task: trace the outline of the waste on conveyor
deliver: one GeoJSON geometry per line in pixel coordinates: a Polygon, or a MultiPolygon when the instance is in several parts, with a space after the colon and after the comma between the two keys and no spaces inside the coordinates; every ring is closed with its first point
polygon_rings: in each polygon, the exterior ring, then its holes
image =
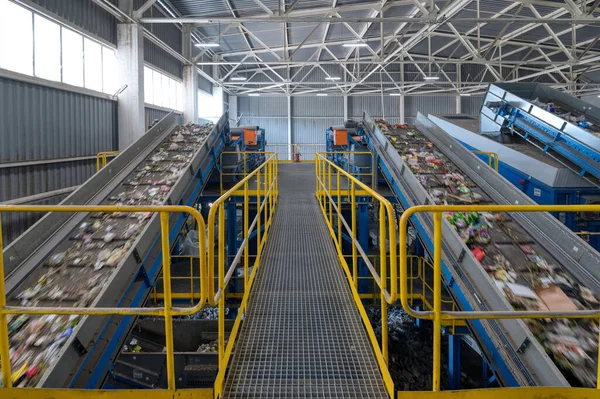
{"type": "MultiPolygon", "coordinates": [[[[120,264],[151,217],[150,213],[115,213],[91,213],[72,233],[68,244],[60,246],[47,256],[9,301],[12,305],[29,306],[51,306],[90,307],[117,270],[120,264]]],[[[194,125],[190,124],[175,129],[123,182],[102,204],[121,206],[163,205],[172,188],[211,132],[214,124],[194,125]]],[[[8,317],[8,325],[13,387],[35,386],[57,359],[63,345],[76,330],[81,317],[52,315],[38,316],[17,315],[8,317]]]]}
{"type": "MultiPolygon", "coordinates": [[[[514,222],[507,213],[462,212],[458,213],[446,213],[445,217],[511,305],[518,310],[542,310],[561,311],[587,309],[597,309],[599,302],[593,293],[561,268],[554,258],[541,247],[531,235],[514,222]]],[[[415,128],[404,125],[391,125],[383,120],[376,120],[377,126],[394,146],[423,186],[438,204],[458,205],[473,204],[492,204],[491,199],[415,128]]],[[[596,384],[598,322],[587,319],[525,320],[533,333],[559,368],[563,371],[572,385],[591,387],[596,384]]]]}

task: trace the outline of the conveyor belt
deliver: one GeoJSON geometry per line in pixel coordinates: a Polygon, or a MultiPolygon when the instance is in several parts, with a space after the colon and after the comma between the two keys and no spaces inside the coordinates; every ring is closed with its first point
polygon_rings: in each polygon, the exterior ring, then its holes
{"type": "MultiPolygon", "coordinates": [[[[86,215],[49,214],[7,248],[6,253],[17,252],[24,261],[9,264],[7,282],[8,304],[30,306],[135,306],[141,304],[160,268],[160,247],[154,244],[158,236],[158,215],[146,214],[98,213],[86,215]],[[26,238],[36,234],[41,245],[24,250],[29,243],[26,238]]],[[[208,157],[214,146],[225,139],[217,140],[217,136],[224,134],[226,115],[215,125],[177,127],[175,117],[171,114],[108,165],[63,202],[67,204],[154,205],[178,203],[192,205],[213,166],[215,157],[208,157]]],[[[132,321],[131,317],[120,318],[52,316],[32,317],[19,316],[9,321],[10,343],[15,353],[12,359],[13,369],[38,370],[19,380],[22,386],[68,386],[81,376],[82,380],[76,386],[96,385],[106,365],[105,356],[116,349],[124,327],[132,321]],[[88,367],[82,374],[82,363],[88,367]]],[[[180,221],[174,216],[170,221],[171,227],[180,221]]]]}
{"type": "MultiPolygon", "coordinates": [[[[548,213],[533,214],[512,214],[508,232],[490,228],[490,236],[496,243],[487,246],[493,254],[499,251],[516,267],[522,267],[530,262],[525,258],[523,244],[529,245],[576,283],[583,284],[598,295],[598,254],[548,213]]],[[[567,381],[561,374],[526,325],[517,319],[486,322],[472,321],[469,326],[499,373],[500,379],[507,385],[568,385],[567,381]]],[[[444,277],[450,292],[463,310],[511,310],[512,307],[482,265],[475,257],[450,224],[443,221],[443,249],[444,277]]],[[[494,172],[463,147],[420,114],[417,123],[418,132],[424,135],[432,148],[426,151],[437,153],[436,158],[442,161],[442,168],[461,171],[467,179],[467,186],[482,196],[481,201],[499,204],[531,204],[531,200],[494,172]]],[[[388,179],[396,195],[405,207],[436,202],[434,192],[437,178],[424,170],[419,175],[403,160],[392,142],[388,141],[367,115],[365,121],[371,146],[378,156],[384,176],[388,179]]],[[[423,214],[416,218],[418,230],[425,241],[425,246],[431,250],[431,217],[423,214]]],[[[590,373],[585,375],[579,371],[579,377],[586,381],[593,379],[594,366],[589,365],[590,373]]],[[[398,139],[397,147],[411,146],[410,140],[398,139]]],[[[451,201],[462,195],[458,193],[451,201]]]]}
{"type": "Polygon", "coordinates": [[[247,398],[251,397],[272,398],[383,398],[387,396],[375,357],[337,256],[333,243],[315,197],[314,164],[282,164],[279,169],[280,186],[278,207],[262,257],[262,264],[251,292],[249,303],[225,383],[224,398],[247,398]]]}

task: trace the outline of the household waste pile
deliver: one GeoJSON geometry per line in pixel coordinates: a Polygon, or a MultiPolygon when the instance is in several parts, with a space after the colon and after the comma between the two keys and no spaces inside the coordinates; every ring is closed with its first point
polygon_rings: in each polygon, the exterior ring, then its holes
{"type": "MultiPolygon", "coordinates": [[[[71,233],[71,237],[54,250],[25,281],[9,301],[11,305],[30,306],[90,307],[115,274],[121,262],[133,248],[135,241],[153,215],[149,213],[114,213],[92,213],[71,233]]],[[[190,124],[176,129],[155,151],[144,160],[102,204],[119,206],[134,205],[163,205],[172,189],[212,130],[214,124],[194,125],[190,124]]],[[[77,316],[60,316],[56,315],[38,316],[8,316],[8,324],[13,386],[23,387],[34,386],[41,380],[45,372],[57,359],[63,345],[76,331],[81,318],[77,316]]]]}
{"type": "MultiPolygon", "coordinates": [[[[465,212],[461,213],[446,213],[445,217],[512,306],[519,310],[546,310],[559,311],[585,309],[598,309],[598,298],[589,290],[564,271],[551,255],[547,252],[507,214],[500,213],[465,212]]],[[[484,193],[443,154],[414,127],[392,126],[385,121],[378,120],[376,125],[398,151],[402,158],[437,204],[492,204],[491,199],[484,193]]],[[[598,325],[596,321],[582,320],[550,320],[534,321],[528,320],[528,324],[532,332],[555,362],[561,368],[572,385],[591,387],[596,385],[598,325]]]]}

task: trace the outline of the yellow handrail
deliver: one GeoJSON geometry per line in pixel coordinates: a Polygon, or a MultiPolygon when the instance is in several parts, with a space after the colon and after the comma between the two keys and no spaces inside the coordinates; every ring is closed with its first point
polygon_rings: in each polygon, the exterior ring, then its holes
{"type": "Polygon", "coordinates": [[[394,397],[394,384],[387,367],[388,359],[388,339],[387,304],[394,304],[397,299],[397,290],[396,222],[394,210],[390,202],[378,193],[329,160],[322,154],[317,154],[316,169],[316,195],[331,236],[335,243],[339,259],[349,281],[355,303],[364,322],[380,368],[386,389],[391,397],[394,397]],[[379,272],[377,272],[366,253],[358,241],[356,232],[357,186],[379,203],[379,272]],[[380,291],[381,309],[381,348],[379,345],[357,290],[358,258],[359,253],[378,286],[380,291]],[[350,269],[342,251],[342,224],[350,237],[352,246],[352,272],[350,269]],[[342,197],[351,204],[351,221],[350,226],[342,214],[342,197]],[[391,284],[388,293],[387,282],[388,258],[391,284]],[[347,182],[348,188],[342,190],[341,185],[342,176],[347,182]],[[334,230],[334,213],[336,214],[337,234],[334,230]],[[387,233],[389,233],[389,259],[388,256],[387,233]],[[332,179],[335,179],[336,188],[332,188],[332,179]]]}
{"type": "MultiPolygon", "coordinates": [[[[433,320],[434,324],[433,332],[434,336],[433,353],[433,391],[440,391],[441,363],[441,333],[440,328],[443,321],[458,321],[474,319],[480,320],[489,319],[514,319],[579,318],[596,319],[600,318],[600,310],[556,311],[443,311],[441,307],[442,302],[441,297],[442,284],[441,269],[442,214],[446,212],[600,212],[600,205],[447,205],[425,205],[408,208],[401,216],[399,225],[400,245],[400,298],[403,308],[410,316],[422,319],[433,320]],[[407,231],[409,218],[417,213],[433,213],[434,226],[433,235],[434,300],[433,311],[415,311],[409,304],[407,265],[407,231]]],[[[598,368],[598,386],[600,390],[600,368],[598,368]]]]}
{"type": "MultiPolygon", "coordinates": [[[[206,302],[206,282],[203,278],[200,285],[200,299],[196,306],[184,308],[172,307],[171,292],[169,226],[169,213],[187,213],[196,219],[199,227],[199,239],[201,243],[205,242],[204,237],[205,226],[203,218],[196,209],[186,206],[90,206],[68,205],[36,206],[24,205],[2,205],[0,209],[0,216],[4,213],[11,212],[64,212],[69,213],[114,212],[123,213],[144,212],[159,213],[161,229],[161,242],[165,297],[163,308],[121,308],[99,307],[92,308],[70,307],[38,307],[6,306],[5,279],[4,270],[1,222],[0,218],[0,355],[3,387],[9,388],[12,386],[7,319],[7,314],[32,315],[78,315],[95,316],[118,315],[141,316],[161,316],[165,318],[165,330],[168,389],[174,391],[175,387],[172,317],[191,315],[200,311],[206,302]]],[[[206,276],[205,265],[206,255],[204,245],[199,245],[199,271],[201,276],[206,276]]]]}
{"type": "Polygon", "coordinates": [[[493,168],[497,173],[499,169],[499,158],[498,154],[494,152],[484,151],[475,151],[475,150],[471,153],[478,154],[487,155],[488,157],[488,165],[493,168]]]}
{"type": "Polygon", "coordinates": [[[106,151],[102,152],[99,152],[96,156],[96,172],[100,171],[100,170],[106,166],[108,162],[107,157],[111,157],[119,155],[122,151],[106,151]]]}
{"type": "Polygon", "coordinates": [[[304,163],[314,163],[316,159],[316,155],[326,149],[326,144],[310,143],[305,144],[301,143],[290,144],[286,143],[267,143],[267,149],[278,154],[278,163],[285,163],[299,162],[304,163]]]}
{"type": "Polygon", "coordinates": [[[260,155],[264,156],[265,159],[277,153],[273,152],[262,152],[258,151],[238,152],[233,152],[225,151],[220,154],[220,164],[221,169],[220,176],[220,194],[223,195],[229,190],[224,188],[224,184],[223,177],[229,176],[232,177],[239,178],[240,180],[247,176],[251,171],[249,170],[248,159],[250,155],[258,156],[260,155]],[[234,172],[232,173],[224,171],[223,156],[242,156],[242,162],[243,170],[239,172],[234,172]]]}
{"type": "Polygon", "coordinates": [[[253,282],[260,265],[261,253],[267,239],[277,201],[278,185],[278,163],[276,154],[270,154],[266,161],[236,184],[212,204],[208,219],[208,242],[211,243],[208,248],[208,286],[207,291],[209,303],[213,306],[218,305],[218,339],[219,369],[214,386],[214,398],[222,397],[225,375],[228,363],[232,353],[235,341],[248,301],[253,282]],[[235,196],[243,197],[244,238],[235,256],[227,270],[225,270],[225,211],[224,202],[235,196]],[[225,290],[232,277],[236,267],[243,257],[244,272],[244,293],[241,304],[226,346],[224,341],[225,333],[225,290]],[[215,223],[218,215],[218,289],[216,293],[214,285],[215,257],[214,253],[215,223]],[[249,242],[251,234],[256,230],[256,254],[251,274],[248,276],[249,266],[249,242]],[[253,221],[249,221],[249,206],[253,196],[255,196],[257,213],[253,221]],[[255,182],[257,188],[251,191],[249,186],[255,182]]]}

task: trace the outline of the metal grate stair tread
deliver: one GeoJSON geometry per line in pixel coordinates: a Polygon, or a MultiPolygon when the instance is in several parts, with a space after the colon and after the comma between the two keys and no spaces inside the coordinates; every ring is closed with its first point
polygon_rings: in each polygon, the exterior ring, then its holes
{"type": "Polygon", "coordinates": [[[251,293],[248,307],[225,381],[224,398],[387,398],[386,392],[376,359],[337,256],[335,248],[315,197],[314,164],[282,164],[279,170],[279,202],[262,256],[262,264],[251,293]]]}

